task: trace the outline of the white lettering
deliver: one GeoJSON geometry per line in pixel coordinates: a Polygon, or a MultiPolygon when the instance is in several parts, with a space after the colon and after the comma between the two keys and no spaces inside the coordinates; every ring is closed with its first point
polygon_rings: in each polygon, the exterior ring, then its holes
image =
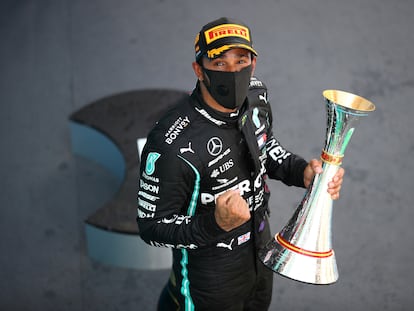
{"type": "Polygon", "coordinates": [[[155,214],[156,213],[146,213],[138,209],[137,212],[138,210],[138,217],[142,219],[145,218],[154,218],[155,214]]]}
{"type": "Polygon", "coordinates": [[[193,244],[183,245],[185,244],[179,244],[175,245],[171,244],[158,242],[154,241],[150,241],[150,245],[152,246],[159,247],[173,248],[180,249],[196,249],[197,247],[197,245],[193,244]]]}
{"type": "MultiPolygon", "coordinates": [[[[226,187],[235,182],[239,179],[238,178],[236,175],[236,177],[229,181],[225,180],[224,179],[224,183],[218,186],[216,186],[212,187],[212,190],[216,190],[226,187]]],[[[220,181],[219,179],[218,181],[220,181]]]]}
{"type": "Polygon", "coordinates": [[[138,194],[139,196],[143,196],[142,197],[151,201],[155,201],[159,199],[159,197],[155,196],[154,196],[143,191],[139,191],[138,194]]]}
{"type": "Polygon", "coordinates": [[[274,161],[276,161],[280,164],[287,158],[292,154],[290,153],[284,149],[283,148],[275,139],[272,139],[269,144],[270,145],[268,148],[268,153],[274,161]]]}
{"type": "Polygon", "coordinates": [[[249,87],[262,87],[263,85],[263,83],[259,80],[256,79],[258,78],[252,77],[249,84],[249,87]]]}
{"type": "Polygon", "coordinates": [[[156,205],[152,204],[141,199],[138,200],[138,205],[149,211],[150,211],[154,212],[156,209],[156,205]]]}
{"type": "Polygon", "coordinates": [[[153,182],[157,183],[159,182],[159,178],[151,176],[149,176],[144,172],[143,171],[142,177],[144,177],[144,178],[153,182]]]}
{"type": "Polygon", "coordinates": [[[259,189],[262,185],[263,178],[261,177],[266,173],[266,169],[265,166],[263,162],[261,162],[261,168],[260,172],[256,178],[254,184],[255,189],[259,189]]]}
{"type": "MultiPolygon", "coordinates": [[[[206,193],[201,193],[200,197],[201,201],[202,204],[206,204],[210,203],[215,202],[218,197],[219,196],[225,192],[229,190],[234,190],[238,189],[240,191],[240,195],[242,196],[247,193],[251,191],[250,182],[249,180],[244,180],[239,183],[220,192],[213,195],[214,194],[206,193]]],[[[226,184],[226,185],[230,184],[234,181],[237,180],[237,176],[236,178],[226,184]]],[[[216,187],[217,188],[221,186],[216,187]]]]}
{"type": "Polygon", "coordinates": [[[245,180],[243,181],[238,184],[238,188],[240,191],[240,195],[242,196],[246,193],[250,192],[251,190],[250,186],[250,182],[249,180],[245,180]]]}
{"type": "Polygon", "coordinates": [[[179,225],[183,223],[185,223],[187,226],[191,221],[191,216],[179,215],[174,215],[170,218],[164,218],[160,221],[157,222],[159,223],[170,224],[174,223],[173,224],[179,225]]]}
{"type": "Polygon", "coordinates": [[[230,160],[226,162],[222,165],[219,168],[220,172],[223,173],[227,171],[228,170],[233,167],[234,164],[233,159],[230,159],[230,160]]]}
{"type": "Polygon", "coordinates": [[[141,180],[140,181],[140,187],[145,190],[154,193],[158,194],[159,192],[159,186],[157,185],[152,185],[145,182],[141,180]]]}
{"type": "Polygon", "coordinates": [[[202,193],[201,196],[201,202],[202,204],[206,204],[211,203],[215,201],[215,199],[214,195],[207,193],[202,193]]]}
{"type": "Polygon", "coordinates": [[[174,248],[174,245],[172,244],[162,243],[154,241],[150,241],[150,245],[152,246],[159,247],[174,248]]]}
{"type": "Polygon", "coordinates": [[[227,124],[223,121],[222,121],[215,119],[208,114],[204,109],[200,109],[196,107],[195,109],[202,115],[207,118],[207,119],[220,126],[220,125],[227,124]]]}
{"type": "Polygon", "coordinates": [[[179,136],[183,129],[189,125],[190,123],[190,121],[188,117],[185,117],[184,119],[181,117],[180,116],[168,130],[165,134],[166,139],[165,140],[166,143],[168,144],[172,144],[177,137],[179,136]]]}
{"type": "Polygon", "coordinates": [[[229,147],[227,150],[226,148],[226,151],[213,160],[208,163],[208,167],[209,167],[215,164],[219,161],[225,156],[229,154],[231,150],[229,147]]]}

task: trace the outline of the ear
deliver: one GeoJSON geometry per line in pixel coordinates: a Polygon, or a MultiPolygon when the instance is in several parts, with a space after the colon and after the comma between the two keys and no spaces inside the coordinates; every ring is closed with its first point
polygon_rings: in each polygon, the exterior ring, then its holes
{"type": "Polygon", "coordinates": [[[203,72],[202,68],[197,62],[193,62],[192,65],[194,72],[200,82],[201,81],[203,80],[203,72]]]}
{"type": "Polygon", "coordinates": [[[255,71],[257,59],[255,56],[252,58],[251,67],[252,65],[252,71],[251,75],[253,76],[255,71]]]}

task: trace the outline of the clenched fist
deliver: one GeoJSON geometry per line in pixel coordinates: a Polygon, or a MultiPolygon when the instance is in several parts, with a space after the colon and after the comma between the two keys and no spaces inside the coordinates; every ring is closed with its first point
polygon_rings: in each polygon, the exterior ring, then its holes
{"type": "Polygon", "coordinates": [[[228,232],[237,227],[243,224],[248,221],[251,217],[248,204],[241,196],[239,190],[229,190],[218,197],[216,201],[215,216],[216,221],[219,226],[224,230],[228,232]]]}

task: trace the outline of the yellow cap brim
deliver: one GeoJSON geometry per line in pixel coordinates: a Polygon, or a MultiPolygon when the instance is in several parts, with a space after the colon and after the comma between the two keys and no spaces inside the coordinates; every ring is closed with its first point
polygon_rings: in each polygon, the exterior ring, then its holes
{"type": "Polygon", "coordinates": [[[224,45],[218,48],[212,49],[208,51],[207,52],[207,57],[212,59],[215,58],[216,58],[228,50],[235,48],[242,48],[248,50],[257,56],[258,54],[251,46],[244,44],[239,43],[237,44],[224,45]]]}

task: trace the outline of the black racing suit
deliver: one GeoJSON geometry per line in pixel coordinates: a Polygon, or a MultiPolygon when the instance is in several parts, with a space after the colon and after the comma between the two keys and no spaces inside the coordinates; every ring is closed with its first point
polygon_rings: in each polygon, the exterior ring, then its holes
{"type": "Polygon", "coordinates": [[[202,99],[199,84],[190,96],[168,111],[149,134],[141,159],[138,201],[138,223],[140,235],[144,241],[153,246],[173,248],[173,266],[170,279],[165,290],[179,310],[212,310],[266,310],[270,304],[272,288],[272,272],[264,267],[256,258],[257,250],[270,239],[270,229],[268,223],[268,206],[269,192],[265,181],[266,177],[280,180],[285,184],[303,187],[303,172],[307,162],[283,148],[273,136],[271,108],[267,101],[267,89],[261,81],[251,78],[248,97],[237,115],[222,114],[210,108],[202,99]],[[238,189],[249,205],[252,217],[248,222],[229,232],[222,230],[215,221],[214,210],[217,196],[230,189],[238,189]]]}

